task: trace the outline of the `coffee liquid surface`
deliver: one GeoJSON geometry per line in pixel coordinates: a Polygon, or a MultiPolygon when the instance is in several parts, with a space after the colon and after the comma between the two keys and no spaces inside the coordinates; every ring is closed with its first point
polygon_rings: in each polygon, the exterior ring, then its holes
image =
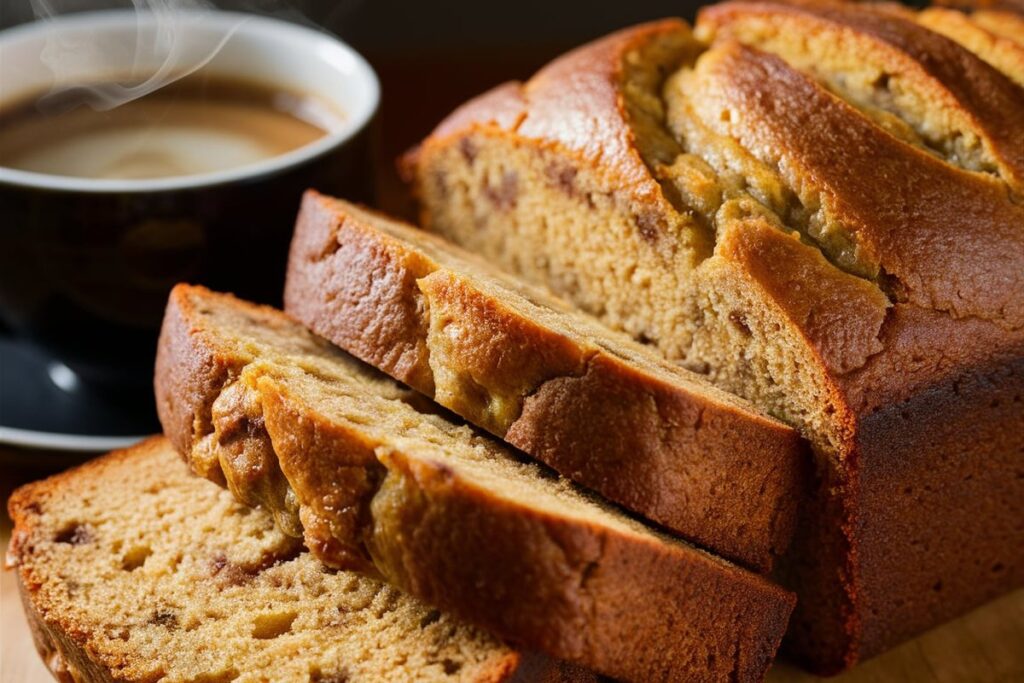
{"type": "Polygon", "coordinates": [[[0,105],[0,166],[45,174],[100,179],[150,179],[209,173],[239,167],[277,156],[314,142],[341,124],[343,115],[314,97],[239,80],[194,74],[138,99],[101,112],[88,105],[88,93],[82,88],[0,105]]]}

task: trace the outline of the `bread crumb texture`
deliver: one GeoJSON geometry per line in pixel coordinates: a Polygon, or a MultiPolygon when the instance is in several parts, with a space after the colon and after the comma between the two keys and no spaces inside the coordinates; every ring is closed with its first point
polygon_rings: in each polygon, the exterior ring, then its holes
{"type": "Polygon", "coordinates": [[[87,680],[207,683],[265,681],[353,682],[360,681],[498,681],[515,666],[515,654],[497,641],[376,580],[322,566],[292,538],[277,530],[271,514],[236,503],[230,493],[192,475],[167,442],[157,438],[133,450],[99,459],[78,470],[22,489],[9,502],[17,526],[11,552],[21,578],[27,601],[42,623],[43,647],[65,654],[49,658],[58,668],[87,680]]]}

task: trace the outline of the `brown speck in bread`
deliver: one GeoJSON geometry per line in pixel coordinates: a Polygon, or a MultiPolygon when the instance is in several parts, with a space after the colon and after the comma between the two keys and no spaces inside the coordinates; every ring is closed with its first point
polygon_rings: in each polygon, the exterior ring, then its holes
{"type": "Polygon", "coordinates": [[[166,628],[173,629],[178,627],[178,619],[176,613],[173,611],[165,609],[158,609],[160,610],[155,610],[149,620],[149,623],[166,627],[166,628]]]}
{"type": "Polygon", "coordinates": [[[656,242],[660,239],[665,228],[665,224],[661,217],[656,213],[652,211],[642,211],[636,217],[636,225],[639,233],[645,241],[652,243],[656,242]]]}
{"type": "Polygon", "coordinates": [[[472,164],[476,155],[476,149],[475,144],[471,138],[465,138],[460,141],[459,147],[467,163],[472,164]]]}
{"type": "Polygon", "coordinates": [[[742,312],[733,310],[728,315],[730,321],[740,333],[745,336],[749,336],[752,334],[750,328],[747,323],[747,318],[742,312]]]}
{"type": "Polygon", "coordinates": [[[577,197],[579,193],[575,181],[577,170],[571,166],[552,163],[547,166],[545,170],[546,174],[555,186],[567,195],[571,197],[577,197]]]}
{"type": "Polygon", "coordinates": [[[493,184],[489,181],[485,181],[483,187],[483,193],[498,210],[507,211],[514,208],[516,204],[519,190],[518,174],[512,170],[506,170],[501,173],[499,183],[493,184]]]}
{"type": "Polygon", "coordinates": [[[323,672],[318,669],[316,669],[309,674],[309,683],[350,683],[349,675],[343,669],[327,672],[323,672]]]}

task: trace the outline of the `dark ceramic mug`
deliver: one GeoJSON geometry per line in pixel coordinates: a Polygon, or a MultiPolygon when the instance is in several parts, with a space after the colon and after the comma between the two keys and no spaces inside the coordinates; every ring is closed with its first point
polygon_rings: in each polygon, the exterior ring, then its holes
{"type": "MultiPolygon", "coordinates": [[[[227,38],[203,72],[311,93],[345,113],[340,127],[315,142],[282,155],[226,171],[152,180],[113,180],[44,175],[0,167],[0,318],[6,333],[43,350],[84,383],[128,396],[149,391],[156,336],[169,289],[178,281],[196,282],[272,304],[280,298],[289,239],[302,191],[308,187],[365,201],[370,192],[368,129],[379,102],[379,84],[371,67],[351,48],[330,35],[279,20],[214,11],[189,24],[188,41],[177,49],[206,49],[211,41],[227,38]]],[[[91,44],[154,39],[160,23],[151,15],[117,11],[83,13],[0,32],[0,106],[65,83],[90,82],[124,65],[104,62],[118,55],[83,53],[82,58],[61,68],[60,84],[42,56],[54,39],[91,44]]]]}

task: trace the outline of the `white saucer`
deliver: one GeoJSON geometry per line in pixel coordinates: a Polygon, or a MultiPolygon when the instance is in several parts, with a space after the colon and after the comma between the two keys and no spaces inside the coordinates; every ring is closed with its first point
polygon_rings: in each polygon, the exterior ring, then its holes
{"type": "Polygon", "coordinates": [[[25,449],[55,452],[82,453],[101,452],[129,446],[160,430],[151,391],[145,385],[130,390],[100,391],[83,385],[69,368],[49,359],[32,347],[0,336],[0,444],[25,449]]]}

